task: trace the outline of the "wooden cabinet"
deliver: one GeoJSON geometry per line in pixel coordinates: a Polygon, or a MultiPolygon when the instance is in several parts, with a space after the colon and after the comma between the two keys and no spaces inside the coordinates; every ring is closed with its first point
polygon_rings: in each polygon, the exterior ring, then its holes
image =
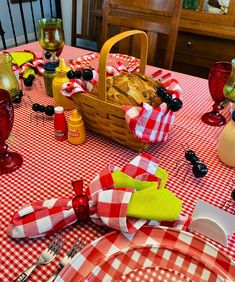
{"type": "MultiPolygon", "coordinates": [[[[181,18],[174,60],[173,70],[184,72],[186,73],[207,78],[209,68],[215,61],[229,61],[235,57],[235,1],[231,0],[228,9],[225,8],[227,12],[226,14],[211,13],[210,11],[216,11],[213,7],[207,11],[206,10],[208,2],[218,6],[218,3],[222,3],[222,1],[217,1],[200,0],[198,4],[197,10],[192,10],[182,9],[181,18]]],[[[216,10],[220,13],[220,9],[216,10]]],[[[230,2],[226,0],[225,2],[230,2]]]]}
{"type": "MultiPolygon", "coordinates": [[[[212,64],[217,61],[229,61],[233,58],[235,58],[235,0],[190,0],[193,1],[197,1],[198,4],[195,10],[186,9],[182,9],[178,35],[176,46],[173,68],[173,70],[198,76],[207,78],[209,69],[212,64]],[[211,6],[208,10],[208,3],[218,6],[222,3],[228,3],[229,1],[228,8],[221,7],[221,9],[217,9],[217,13],[213,13],[216,9],[211,6]],[[225,10],[225,14],[217,14],[221,12],[225,10]]],[[[95,41],[99,42],[99,38],[101,34],[101,24],[102,10],[99,8],[90,11],[89,15],[98,18],[93,33],[96,34],[95,41]]],[[[164,36],[158,39],[159,53],[159,58],[156,65],[161,67],[161,53],[163,53],[165,48],[165,40],[164,36]]],[[[99,7],[101,7],[102,0],[95,0],[99,3],[99,7]]],[[[88,21],[87,13],[82,16],[88,21]]],[[[87,3],[88,0],[83,0],[83,3],[87,3]]],[[[184,5],[188,0],[184,0],[184,5]]]]}

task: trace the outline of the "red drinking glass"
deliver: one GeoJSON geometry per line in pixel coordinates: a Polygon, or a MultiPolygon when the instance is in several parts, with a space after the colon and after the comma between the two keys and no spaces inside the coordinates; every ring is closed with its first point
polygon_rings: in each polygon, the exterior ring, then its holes
{"type": "Polygon", "coordinates": [[[209,125],[216,126],[221,126],[225,124],[226,123],[226,119],[225,118],[219,111],[223,109],[223,103],[226,99],[224,95],[223,90],[225,84],[231,72],[232,66],[230,62],[217,62],[209,69],[208,81],[210,94],[214,102],[213,109],[211,112],[206,112],[208,113],[203,114],[202,119],[203,122],[209,125]]]}
{"type": "Polygon", "coordinates": [[[3,89],[0,89],[0,175],[12,172],[19,168],[22,164],[23,160],[20,154],[14,152],[10,152],[9,153],[7,144],[5,143],[9,136],[13,126],[14,116],[14,110],[13,106],[9,92],[3,89]]]}

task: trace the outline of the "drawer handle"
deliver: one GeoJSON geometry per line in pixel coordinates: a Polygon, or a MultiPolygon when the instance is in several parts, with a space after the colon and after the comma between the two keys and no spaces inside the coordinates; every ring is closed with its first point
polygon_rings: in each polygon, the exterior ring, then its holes
{"type": "Polygon", "coordinates": [[[192,47],[192,43],[193,42],[189,41],[187,43],[187,48],[191,48],[192,47]]]}

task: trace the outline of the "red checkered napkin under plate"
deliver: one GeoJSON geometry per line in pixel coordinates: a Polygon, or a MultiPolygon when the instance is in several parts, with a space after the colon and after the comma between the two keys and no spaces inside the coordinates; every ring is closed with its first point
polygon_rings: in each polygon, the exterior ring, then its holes
{"type": "MultiPolygon", "coordinates": [[[[127,71],[131,72],[137,70],[139,67],[139,59],[136,58],[128,55],[120,54],[112,54],[112,53],[108,55],[107,62],[107,66],[110,66],[115,67],[119,70],[120,65],[124,66],[127,71]]],[[[98,70],[99,57],[99,53],[92,53],[88,54],[78,58],[71,63],[71,67],[75,69],[86,68],[92,68],[96,70],[98,70]]]]}
{"type": "Polygon", "coordinates": [[[235,273],[235,263],[232,261],[212,245],[187,232],[177,230],[169,228],[164,228],[145,226],[133,234],[126,234],[115,231],[99,238],[88,245],[79,253],[73,259],[62,271],[56,281],[76,282],[81,281],[147,281],[230,281],[234,281],[235,273]]]}

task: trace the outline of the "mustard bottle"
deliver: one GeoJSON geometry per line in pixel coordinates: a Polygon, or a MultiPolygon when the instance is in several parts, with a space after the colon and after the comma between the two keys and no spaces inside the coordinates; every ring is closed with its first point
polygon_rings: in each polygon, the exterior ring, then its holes
{"type": "Polygon", "coordinates": [[[75,106],[73,101],[66,97],[61,94],[61,89],[63,84],[67,82],[69,82],[69,80],[67,77],[67,73],[70,69],[71,68],[67,66],[64,59],[62,57],[59,61],[59,66],[55,69],[56,73],[56,75],[53,80],[52,85],[52,89],[55,105],[56,106],[61,106],[63,107],[65,111],[73,109],[75,106]]]}
{"type": "Polygon", "coordinates": [[[80,144],[84,142],[86,138],[86,134],[84,124],[80,113],[75,109],[76,110],[73,110],[69,118],[68,125],[68,141],[72,144],[76,145],[80,144]]]}

